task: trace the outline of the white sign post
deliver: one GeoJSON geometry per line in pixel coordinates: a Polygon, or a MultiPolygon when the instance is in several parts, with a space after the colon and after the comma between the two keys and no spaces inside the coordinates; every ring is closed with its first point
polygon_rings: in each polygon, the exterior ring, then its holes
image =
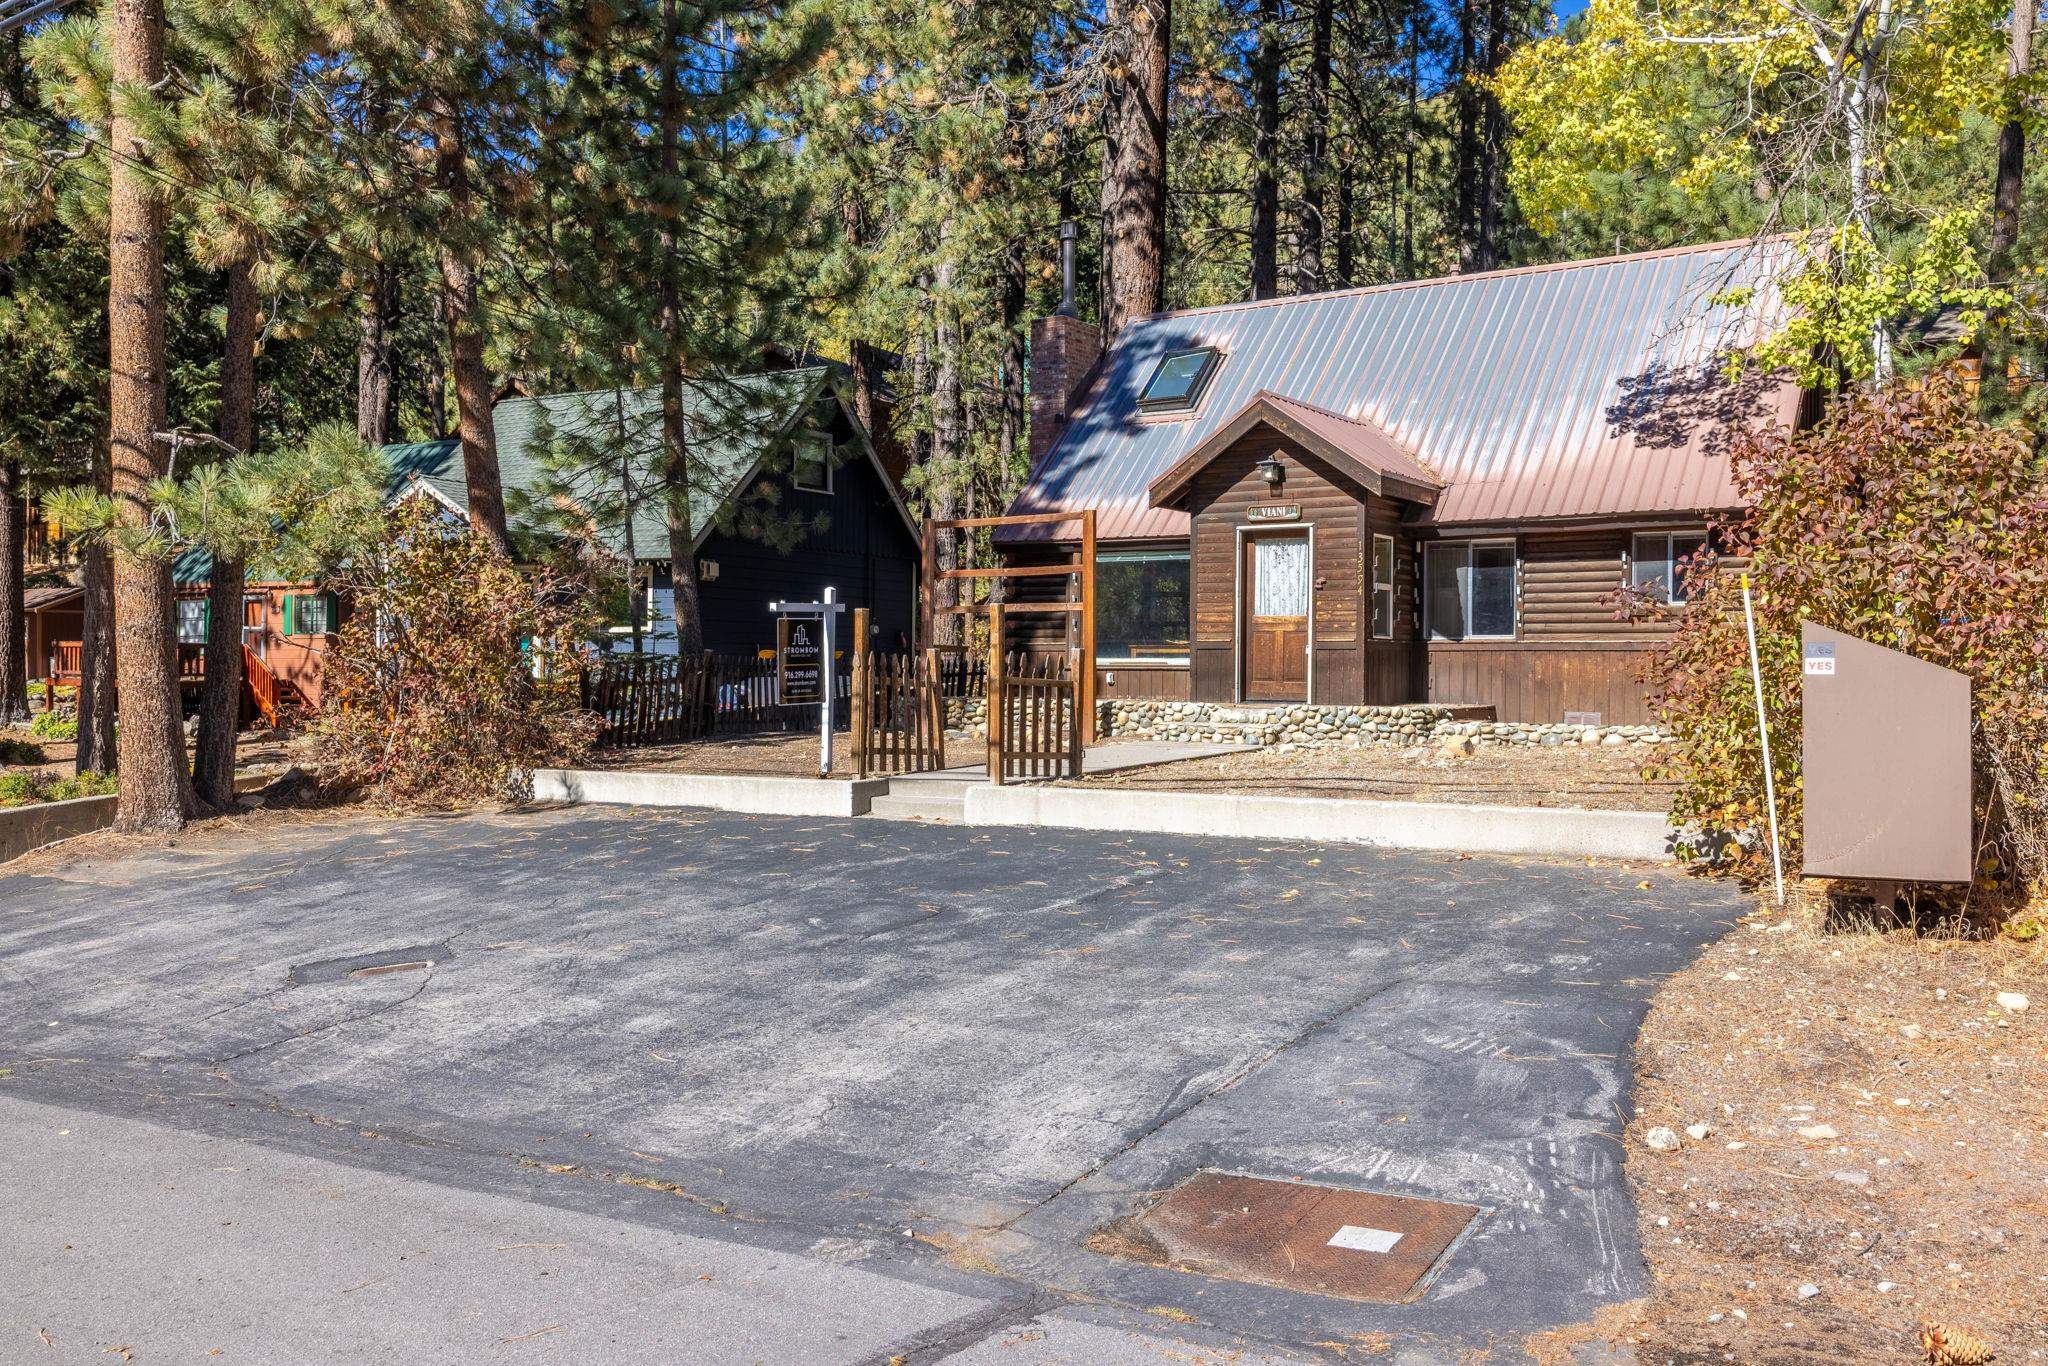
{"type": "MultiPolygon", "coordinates": [[[[845,605],[837,601],[835,588],[826,587],[821,601],[811,602],[774,601],[769,604],[770,611],[782,617],[817,617],[821,620],[820,755],[820,777],[828,777],[831,771],[833,754],[833,711],[835,700],[836,678],[835,648],[837,615],[845,610],[845,605]]],[[[786,633],[779,633],[779,639],[786,639],[786,633]]]]}

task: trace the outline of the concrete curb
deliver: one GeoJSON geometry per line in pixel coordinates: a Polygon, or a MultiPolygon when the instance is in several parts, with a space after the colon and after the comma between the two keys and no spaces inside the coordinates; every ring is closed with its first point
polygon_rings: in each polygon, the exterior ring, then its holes
{"type": "Polygon", "coordinates": [[[533,800],[669,807],[698,807],[753,814],[850,817],[866,814],[873,798],[887,791],[887,779],[837,780],[758,775],[712,775],[662,771],[536,769],[531,776],[533,800]]]}
{"type": "MultiPolygon", "coordinates": [[[[5,864],[35,850],[112,826],[116,816],[118,796],[107,795],[0,808],[0,864],[5,864]]],[[[245,793],[270,785],[279,775],[273,773],[239,775],[235,780],[235,791],[245,793]]]]}
{"type": "Polygon", "coordinates": [[[966,787],[964,817],[967,825],[1038,826],[1093,830],[1299,840],[1491,854],[1653,860],[1669,859],[1672,830],[1665,816],[1658,813],[1187,793],[980,784],[966,787]]]}

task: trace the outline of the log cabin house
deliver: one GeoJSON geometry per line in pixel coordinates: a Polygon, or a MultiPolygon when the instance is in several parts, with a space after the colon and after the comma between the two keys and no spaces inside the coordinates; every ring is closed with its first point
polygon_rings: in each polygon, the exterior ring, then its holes
{"type": "MultiPolygon", "coordinates": [[[[814,600],[828,584],[851,606],[868,607],[877,641],[886,648],[908,640],[915,616],[918,535],[893,478],[855,413],[844,374],[836,366],[816,365],[775,370],[733,381],[714,402],[723,411],[698,417],[692,512],[707,647],[715,653],[750,656],[773,645],[775,623],[766,606],[773,599],[814,600]],[[763,536],[762,522],[779,523],[779,533],[763,536]]],[[[345,597],[322,585],[251,579],[243,600],[243,628],[250,714],[321,705],[324,660],[350,607],[345,597]]],[[[653,389],[501,399],[492,412],[502,479],[511,506],[543,485],[543,444],[618,423],[629,435],[652,434],[643,449],[627,442],[642,481],[658,447],[659,393],[653,389]]],[[[651,652],[675,652],[665,515],[659,507],[643,503],[626,527],[601,529],[600,538],[618,554],[631,547],[651,652]]],[[[385,447],[391,470],[387,501],[424,497],[466,520],[467,492],[459,441],[450,439],[385,447]]],[[[203,676],[203,647],[208,630],[210,559],[194,548],[173,563],[181,677],[194,695],[203,676]]],[[[81,590],[71,586],[31,619],[30,674],[61,684],[77,683],[81,590]]],[[[513,531],[546,534],[532,519],[513,515],[513,531]]]]}
{"type": "MultiPolygon", "coordinates": [[[[1683,606],[1677,563],[1703,546],[1710,515],[1739,505],[1725,446],[1740,424],[1797,423],[1810,408],[1797,383],[1778,375],[1729,380],[1726,361],[1772,325],[1780,243],[1744,241],[1159,314],[1133,321],[1103,354],[1094,328],[1065,308],[1034,326],[1030,475],[1011,512],[1096,510],[1098,696],[1238,703],[1490,705],[1499,721],[1637,724],[1649,719],[1638,670],[1671,626],[1618,621],[1609,597],[1631,580],[1683,606]]],[[[1058,525],[1004,527],[999,548],[1009,563],[1059,563],[1077,552],[1058,525]]],[[[1019,581],[1056,594],[1062,579],[1019,581]]]]}

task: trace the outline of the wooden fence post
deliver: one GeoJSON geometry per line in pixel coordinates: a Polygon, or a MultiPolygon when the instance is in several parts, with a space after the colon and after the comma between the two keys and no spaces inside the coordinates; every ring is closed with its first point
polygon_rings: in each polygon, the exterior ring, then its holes
{"type": "Polygon", "coordinates": [[[1005,658],[1005,607],[998,601],[988,606],[989,644],[989,658],[985,706],[985,726],[987,734],[987,770],[990,783],[1001,786],[1003,780],[1004,690],[1005,658]]]}
{"type": "Polygon", "coordinates": [[[939,651],[934,647],[929,647],[923,652],[924,684],[923,692],[926,700],[931,751],[930,762],[933,769],[942,770],[946,767],[945,744],[946,701],[942,679],[939,651]]]}
{"type": "Polygon", "coordinates": [[[849,726],[856,776],[863,778],[867,777],[870,763],[869,741],[871,677],[872,661],[869,651],[869,608],[856,607],[853,612],[852,670],[849,726]]]}

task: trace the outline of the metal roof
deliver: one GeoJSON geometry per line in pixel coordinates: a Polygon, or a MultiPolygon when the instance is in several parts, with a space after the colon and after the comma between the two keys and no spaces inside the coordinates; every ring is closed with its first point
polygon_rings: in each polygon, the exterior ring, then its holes
{"type": "MultiPolygon", "coordinates": [[[[1381,430],[1445,486],[1426,522],[1441,525],[1702,511],[1739,503],[1721,442],[1735,424],[1794,418],[1800,394],[1796,383],[1779,375],[1726,383],[1721,361],[1775,327],[1783,308],[1773,282],[1790,243],[1725,243],[1160,314],[1130,323],[1104,357],[1061,438],[1036,469],[1011,510],[1018,513],[1094,507],[1103,539],[1185,537],[1187,513],[1150,507],[1147,487],[1265,391],[1381,430]],[[1217,346],[1224,357],[1195,414],[1176,420],[1140,415],[1135,398],[1162,355],[1193,346],[1217,346]]],[[[1005,540],[1062,535],[1056,526],[1005,528],[1005,540]]]]}

